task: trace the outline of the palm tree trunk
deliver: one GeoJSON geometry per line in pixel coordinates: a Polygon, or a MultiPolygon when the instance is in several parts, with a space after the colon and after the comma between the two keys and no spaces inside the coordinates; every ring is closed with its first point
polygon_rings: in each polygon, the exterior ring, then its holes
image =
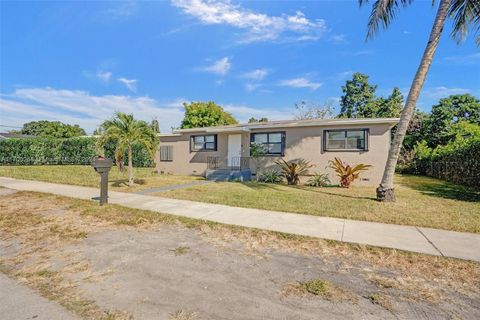
{"type": "Polygon", "coordinates": [[[424,52],[421,61],[414,78],[409,92],[405,106],[401,114],[399,123],[393,140],[391,144],[381,183],[377,190],[377,200],[382,201],[395,201],[395,197],[393,185],[393,179],[398,158],[403,141],[420,93],[440,40],[451,0],[441,0],[425,51],[424,52]]]}
{"type": "Polygon", "coordinates": [[[132,152],[132,148],[131,145],[128,145],[128,186],[132,187],[134,183],[133,170],[132,152]]]}

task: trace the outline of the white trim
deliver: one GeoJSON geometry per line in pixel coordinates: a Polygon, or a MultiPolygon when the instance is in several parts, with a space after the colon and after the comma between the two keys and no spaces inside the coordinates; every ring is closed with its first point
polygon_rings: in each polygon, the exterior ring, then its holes
{"type": "Polygon", "coordinates": [[[220,133],[224,132],[229,133],[234,133],[249,132],[250,130],[251,129],[247,127],[243,127],[225,128],[218,128],[212,127],[214,128],[206,128],[206,132],[213,132],[220,133]]]}
{"type": "Polygon", "coordinates": [[[382,124],[390,124],[392,127],[399,122],[400,118],[356,118],[354,119],[325,119],[303,120],[276,121],[266,122],[263,124],[256,123],[252,124],[243,124],[228,126],[209,127],[201,128],[179,129],[173,131],[174,134],[178,134],[194,132],[209,132],[213,133],[230,132],[248,132],[252,130],[259,129],[289,128],[294,127],[330,126],[355,125],[382,124]]]}
{"type": "Polygon", "coordinates": [[[179,133],[171,133],[169,134],[156,134],[160,137],[179,137],[183,135],[179,133]]]}

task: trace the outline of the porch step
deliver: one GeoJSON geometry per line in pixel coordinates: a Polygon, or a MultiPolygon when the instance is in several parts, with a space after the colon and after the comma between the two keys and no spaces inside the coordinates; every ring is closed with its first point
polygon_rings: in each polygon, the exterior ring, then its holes
{"type": "Polygon", "coordinates": [[[250,181],[251,179],[251,170],[247,169],[248,170],[238,170],[220,169],[217,169],[213,170],[207,170],[205,174],[206,179],[212,181],[250,181]]]}

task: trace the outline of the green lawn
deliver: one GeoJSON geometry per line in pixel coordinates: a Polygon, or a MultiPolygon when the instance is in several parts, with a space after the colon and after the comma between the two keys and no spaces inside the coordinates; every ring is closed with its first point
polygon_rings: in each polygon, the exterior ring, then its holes
{"type": "MultiPolygon", "coordinates": [[[[301,186],[292,186],[251,182],[247,183],[220,182],[160,193],[159,196],[243,207],[282,211],[313,215],[336,217],[360,220],[429,227],[451,230],[480,233],[480,190],[473,189],[426,177],[403,175],[397,175],[395,179],[397,203],[380,203],[375,200],[375,187],[354,186],[349,189],[334,187],[317,188],[301,186]]],[[[95,187],[99,186],[99,176],[90,166],[73,165],[53,166],[0,166],[0,176],[95,187]]],[[[154,173],[151,168],[135,168],[136,185],[131,188],[126,187],[127,174],[120,172],[115,166],[110,173],[110,185],[112,190],[129,192],[168,185],[182,184],[201,179],[202,177],[162,175],[154,173]]]]}
{"type": "Polygon", "coordinates": [[[349,189],[334,187],[319,188],[258,183],[217,183],[164,192],[158,195],[165,197],[198,201],[244,207],[291,212],[313,215],[335,217],[398,224],[420,226],[467,232],[480,233],[480,191],[452,184],[439,180],[426,177],[402,175],[397,175],[395,179],[397,202],[393,203],[381,203],[375,200],[375,187],[368,187],[354,186],[349,189]]]}
{"type": "MultiPolygon", "coordinates": [[[[43,166],[0,166],[0,176],[32,180],[76,185],[92,187],[98,187],[100,182],[100,175],[89,165],[47,165],[43,166]]],[[[187,183],[197,180],[204,179],[201,177],[185,176],[161,175],[153,172],[153,168],[134,168],[135,186],[130,188],[125,184],[128,180],[127,172],[120,172],[117,167],[113,167],[109,174],[110,188],[115,191],[132,192],[145,189],[169,185],[173,185],[187,183]]]]}

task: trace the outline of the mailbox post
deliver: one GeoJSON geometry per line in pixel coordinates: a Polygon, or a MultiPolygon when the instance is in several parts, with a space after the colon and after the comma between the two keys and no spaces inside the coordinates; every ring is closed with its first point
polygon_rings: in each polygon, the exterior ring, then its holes
{"type": "Polygon", "coordinates": [[[95,171],[99,173],[101,177],[100,192],[100,205],[104,205],[104,204],[108,203],[108,174],[111,168],[113,163],[112,160],[104,158],[105,157],[95,157],[92,162],[92,166],[95,170],[95,171]]]}

